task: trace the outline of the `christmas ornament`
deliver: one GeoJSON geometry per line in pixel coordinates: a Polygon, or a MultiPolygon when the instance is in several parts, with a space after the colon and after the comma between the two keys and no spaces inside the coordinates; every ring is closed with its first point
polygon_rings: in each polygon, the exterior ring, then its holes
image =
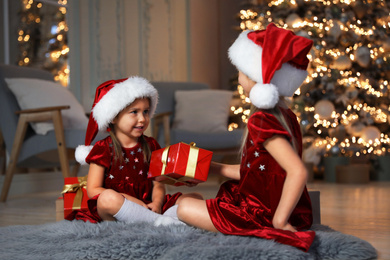
{"type": "Polygon", "coordinates": [[[345,139],[347,135],[346,134],[346,130],[344,125],[339,125],[335,128],[331,128],[329,131],[329,136],[333,138],[333,137],[338,139],[336,140],[343,140],[345,139]]]}
{"type": "Polygon", "coordinates": [[[359,93],[357,88],[355,86],[351,86],[347,88],[346,89],[345,94],[350,100],[354,100],[353,99],[357,98],[358,94],[359,93]]]}
{"type": "Polygon", "coordinates": [[[366,15],[367,11],[367,6],[360,2],[356,2],[354,6],[353,5],[353,9],[355,13],[357,18],[362,19],[366,15]]]}
{"type": "Polygon", "coordinates": [[[360,137],[364,128],[367,126],[361,122],[356,120],[356,121],[349,123],[346,127],[347,133],[351,135],[356,137],[360,137]]]}
{"type": "Polygon", "coordinates": [[[320,119],[330,119],[332,114],[335,110],[333,103],[328,100],[321,100],[317,102],[314,107],[315,109],[315,113],[319,115],[320,119]]]}
{"type": "Polygon", "coordinates": [[[339,156],[341,154],[341,150],[339,146],[340,145],[335,144],[337,145],[335,145],[330,148],[329,153],[333,156],[339,156]]]}
{"type": "Polygon", "coordinates": [[[349,103],[350,99],[348,96],[349,95],[343,94],[341,95],[340,95],[336,98],[335,102],[337,103],[341,103],[345,106],[349,103]]]}
{"type": "Polygon", "coordinates": [[[366,126],[362,131],[362,133],[361,138],[367,143],[371,141],[372,142],[373,142],[377,139],[378,140],[380,140],[380,137],[381,133],[377,127],[375,126],[366,126]]]}
{"type": "Polygon", "coordinates": [[[289,28],[292,28],[296,27],[303,22],[300,16],[295,13],[293,13],[289,15],[288,16],[285,21],[286,23],[289,28]]]}
{"type": "Polygon", "coordinates": [[[365,46],[361,46],[355,50],[354,54],[356,58],[357,63],[361,66],[365,68],[366,68],[369,66],[371,59],[370,54],[370,50],[369,48],[365,46]]]}
{"type": "Polygon", "coordinates": [[[321,160],[321,150],[320,148],[315,146],[314,144],[303,151],[302,156],[302,160],[306,163],[312,163],[315,165],[319,165],[319,164],[321,160]]]}
{"type": "Polygon", "coordinates": [[[383,47],[385,52],[389,52],[390,50],[390,37],[386,37],[383,41],[382,46],[383,47]]]}
{"type": "Polygon", "coordinates": [[[339,57],[331,64],[331,68],[339,70],[347,70],[351,68],[352,66],[352,62],[348,56],[344,55],[343,55],[339,57]]]}
{"type": "Polygon", "coordinates": [[[341,23],[337,21],[336,20],[333,24],[333,25],[330,29],[329,34],[333,37],[333,41],[336,42],[338,40],[342,33],[341,27],[341,23]]]}

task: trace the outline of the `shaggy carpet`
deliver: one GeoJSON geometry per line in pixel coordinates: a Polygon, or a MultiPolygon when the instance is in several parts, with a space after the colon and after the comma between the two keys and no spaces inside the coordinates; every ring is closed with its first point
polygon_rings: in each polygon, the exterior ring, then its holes
{"type": "Polygon", "coordinates": [[[209,232],[183,225],[162,226],[157,228],[151,224],[141,223],[130,225],[117,222],[105,222],[98,224],[85,223],[81,221],[65,221],[60,222],[33,226],[12,226],[0,228],[0,259],[138,259],[230,259],[349,259],[373,259],[377,257],[376,250],[367,242],[356,237],[340,233],[322,225],[315,225],[312,229],[316,231],[316,237],[308,253],[295,248],[268,240],[252,237],[230,236],[209,232]]]}

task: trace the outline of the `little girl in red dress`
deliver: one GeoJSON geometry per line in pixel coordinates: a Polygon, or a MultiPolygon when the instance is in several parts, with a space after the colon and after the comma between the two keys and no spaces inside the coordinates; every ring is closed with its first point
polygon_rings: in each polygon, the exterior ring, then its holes
{"type": "Polygon", "coordinates": [[[315,237],[315,231],[306,231],[312,226],[312,211],[310,198],[306,189],[307,173],[305,166],[301,159],[302,143],[300,127],[295,115],[283,102],[283,97],[291,97],[307,76],[306,68],[309,62],[306,56],[312,45],[312,41],[296,35],[290,31],[276,27],[272,23],[263,31],[243,31],[229,49],[229,58],[239,71],[239,81],[252,103],[251,115],[248,121],[246,138],[243,145],[240,165],[230,165],[213,163],[210,170],[232,179],[222,184],[216,198],[205,201],[187,197],[181,201],[178,210],[179,219],[188,224],[208,230],[232,235],[255,236],[272,240],[308,251],[315,237]]]}
{"type": "Polygon", "coordinates": [[[88,210],[76,210],[68,219],[79,219],[95,223],[104,220],[116,220],[131,223],[138,221],[153,222],[159,224],[181,223],[176,216],[176,205],[182,198],[189,196],[199,199],[200,195],[194,194],[183,195],[179,192],[172,195],[165,194],[165,185],[152,181],[147,176],[151,152],[161,148],[156,140],[143,134],[147,128],[156,108],[158,100],[157,90],[145,79],[138,77],[131,77],[126,79],[106,81],[97,88],[87,130],[85,144],[76,148],[76,160],[82,164],[90,163],[87,182],[88,204],[88,210]],[[99,130],[108,129],[110,135],[91,146],[92,142],[99,130]]]}

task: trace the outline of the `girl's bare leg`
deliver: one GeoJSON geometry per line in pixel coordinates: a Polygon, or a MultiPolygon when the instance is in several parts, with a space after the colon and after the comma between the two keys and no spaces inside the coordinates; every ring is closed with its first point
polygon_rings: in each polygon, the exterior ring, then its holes
{"type": "Polygon", "coordinates": [[[116,219],[112,216],[114,215],[119,211],[122,206],[124,201],[124,197],[119,193],[113,190],[109,189],[102,191],[97,201],[97,210],[100,217],[104,220],[110,220],[112,221],[116,219]]]}
{"type": "Polygon", "coordinates": [[[189,225],[191,225],[203,229],[214,232],[219,232],[214,226],[212,222],[206,205],[206,201],[195,198],[189,197],[184,197],[180,202],[177,210],[178,218],[182,221],[189,225]]]}
{"type": "Polygon", "coordinates": [[[181,195],[177,200],[175,204],[180,204],[183,199],[186,198],[192,198],[200,200],[203,200],[203,196],[199,193],[193,192],[195,193],[186,193],[181,195]]]}

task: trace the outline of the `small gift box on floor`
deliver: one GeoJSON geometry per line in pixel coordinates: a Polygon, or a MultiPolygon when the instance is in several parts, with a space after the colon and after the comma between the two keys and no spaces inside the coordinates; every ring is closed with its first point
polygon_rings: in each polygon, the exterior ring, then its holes
{"type": "Polygon", "coordinates": [[[83,209],[88,209],[87,200],[88,202],[88,197],[86,188],[87,180],[87,176],[82,177],[68,177],[64,179],[64,187],[62,192],[63,196],[63,203],[64,215],[63,213],[64,218],[68,220],[72,220],[71,214],[74,210],[83,209]]]}
{"type": "Polygon", "coordinates": [[[185,185],[187,183],[194,184],[204,182],[207,180],[208,174],[213,152],[196,147],[195,144],[178,143],[162,149],[156,150],[152,152],[149,170],[148,177],[165,184],[177,186],[185,185]]]}

